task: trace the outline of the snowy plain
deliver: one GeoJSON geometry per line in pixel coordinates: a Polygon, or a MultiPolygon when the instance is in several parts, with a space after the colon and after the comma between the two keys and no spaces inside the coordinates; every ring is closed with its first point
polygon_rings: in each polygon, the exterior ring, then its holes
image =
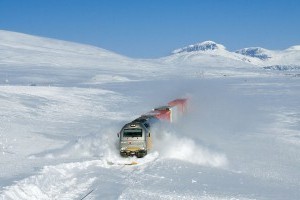
{"type": "Polygon", "coordinates": [[[300,70],[299,66],[300,51],[296,46],[284,51],[263,51],[270,54],[267,60],[227,51],[225,47],[211,42],[201,43],[202,47],[193,47],[196,51],[182,52],[158,59],[132,59],[95,47],[0,30],[0,169],[0,199],[159,199],[246,200],[280,200],[284,199],[295,200],[300,199],[300,102],[300,70]],[[176,124],[167,125],[155,136],[154,149],[142,159],[120,157],[117,148],[117,133],[124,124],[147,112],[156,106],[165,105],[168,101],[185,96],[190,99],[188,114],[176,124]],[[137,165],[131,166],[123,165],[133,160],[138,161],[137,165]],[[265,68],[274,65],[282,66],[265,68]]]}

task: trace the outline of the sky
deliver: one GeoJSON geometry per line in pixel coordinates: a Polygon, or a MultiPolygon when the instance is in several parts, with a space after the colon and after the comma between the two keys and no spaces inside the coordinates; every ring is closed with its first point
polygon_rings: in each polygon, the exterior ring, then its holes
{"type": "Polygon", "coordinates": [[[25,0],[0,0],[0,29],[5,30],[58,39],[93,45],[133,58],[156,58],[169,55],[173,50],[191,44],[211,40],[224,45],[228,50],[233,51],[246,47],[258,46],[275,50],[284,49],[294,45],[300,45],[300,0],[294,0],[25,0]]]}

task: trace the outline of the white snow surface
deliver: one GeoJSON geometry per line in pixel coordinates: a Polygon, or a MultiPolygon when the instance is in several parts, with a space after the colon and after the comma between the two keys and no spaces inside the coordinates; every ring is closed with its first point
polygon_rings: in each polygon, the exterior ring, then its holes
{"type": "Polygon", "coordinates": [[[298,200],[300,196],[300,90],[299,45],[280,51],[265,50],[271,57],[265,60],[228,51],[224,48],[204,51],[179,52],[167,57],[156,59],[131,59],[96,47],[5,31],[0,31],[0,194],[2,200],[81,199],[179,199],[222,200],[298,200]],[[143,159],[119,157],[117,133],[124,124],[147,112],[156,106],[165,105],[168,101],[182,97],[189,98],[188,113],[177,123],[164,125],[153,135],[154,147],[143,159]],[[135,161],[138,165],[125,165],[135,161]]]}

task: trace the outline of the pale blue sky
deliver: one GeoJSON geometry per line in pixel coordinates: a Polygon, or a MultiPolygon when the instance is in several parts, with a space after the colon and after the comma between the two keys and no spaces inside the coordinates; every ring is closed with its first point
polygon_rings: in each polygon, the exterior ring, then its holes
{"type": "Polygon", "coordinates": [[[300,44],[300,1],[296,0],[209,0],[205,1],[197,0],[80,0],[0,0],[0,29],[26,33],[36,35],[88,44],[104,48],[126,56],[138,58],[155,58],[167,55],[176,48],[207,40],[212,40],[222,44],[229,50],[234,50],[245,47],[259,46],[271,49],[284,49],[290,46],[300,44]]]}

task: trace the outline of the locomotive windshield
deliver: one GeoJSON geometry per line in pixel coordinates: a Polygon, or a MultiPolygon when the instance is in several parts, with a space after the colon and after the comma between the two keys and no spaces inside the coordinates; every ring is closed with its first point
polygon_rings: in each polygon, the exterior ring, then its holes
{"type": "Polygon", "coordinates": [[[142,129],[124,129],[123,133],[123,137],[142,137],[142,129]]]}

